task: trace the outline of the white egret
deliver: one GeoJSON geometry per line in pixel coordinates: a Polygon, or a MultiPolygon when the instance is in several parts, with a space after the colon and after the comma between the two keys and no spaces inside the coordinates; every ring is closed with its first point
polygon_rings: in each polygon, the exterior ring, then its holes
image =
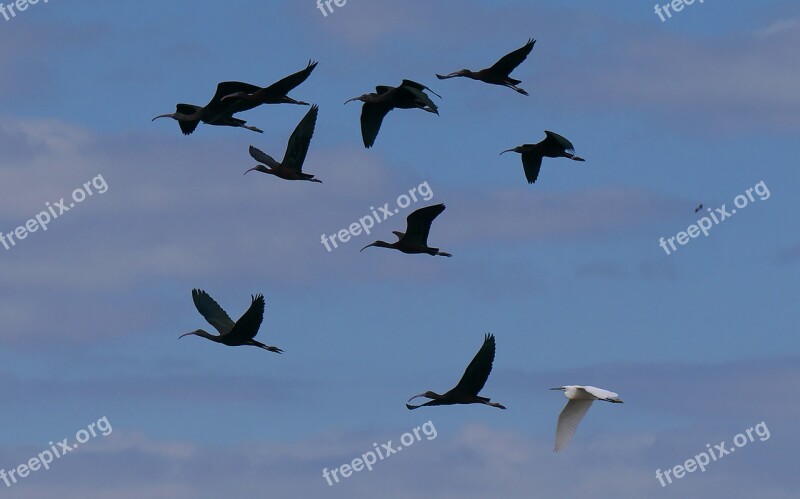
{"type": "Polygon", "coordinates": [[[613,403],[623,403],[616,393],[592,386],[567,385],[562,387],[554,388],[550,390],[561,390],[569,400],[565,407],[559,415],[556,434],[556,441],[554,452],[559,452],[565,449],[572,438],[579,424],[586,414],[591,406],[594,400],[601,400],[613,403]]]}

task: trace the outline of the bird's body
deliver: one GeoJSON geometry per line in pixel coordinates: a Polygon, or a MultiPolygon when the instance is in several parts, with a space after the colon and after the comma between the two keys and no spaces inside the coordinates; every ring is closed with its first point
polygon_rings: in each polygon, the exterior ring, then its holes
{"type": "Polygon", "coordinates": [[[310,75],[316,67],[318,63],[310,60],[306,68],[282,79],[269,86],[263,88],[257,87],[247,90],[238,90],[222,97],[224,101],[231,99],[237,99],[253,103],[254,105],[269,104],[280,104],[285,103],[301,105],[310,105],[302,101],[298,101],[288,96],[289,92],[304,82],[310,75]]]}
{"type": "Polygon", "coordinates": [[[464,69],[447,75],[435,75],[440,79],[445,79],[457,77],[464,77],[484,82],[490,84],[505,86],[512,89],[521,94],[525,95],[529,95],[526,91],[518,86],[522,81],[510,77],[510,73],[525,60],[532,50],[537,40],[529,39],[524,46],[506,55],[499,60],[492,66],[476,72],[468,69],[464,69]]]}
{"type": "Polygon", "coordinates": [[[238,91],[253,91],[259,87],[241,82],[229,81],[218,84],[215,94],[207,105],[202,107],[190,104],[177,104],[175,113],[165,114],[157,116],[151,121],[168,117],[178,121],[181,131],[186,135],[193,133],[199,123],[217,126],[240,127],[263,134],[261,129],[246,125],[246,121],[233,117],[233,115],[256,107],[258,103],[244,101],[240,99],[232,99],[222,102],[225,96],[238,91]]]}
{"type": "Polygon", "coordinates": [[[380,240],[370,244],[361,249],[361,251],[369,247],[379,247],[395,249],[407,254],[427,254],[433,256],[440,256],[451,257],[452,255],[448,253],[442,252],[437,248],[429,247],[427,241],[431,225],[434,219],[445,210],[445,204],[439,204],[418,209],[410,214],[407,218],[407,232],[392,231],[399,239],[394,243],[389,243],[380,240]]]}
{"type": "Polygon", "coordinates": [[[303,173],[302,168],[314,131],[319,108],[314,104],[297,126],[289,140],[283,161],[279,163],[270,156],[251,145],[249,151],[251,157],[262,163],[246,171],[245,174],[250,171],[258,171],[276,176],[286,180],[302,180],[321,183],[314,175],[303,173]]]}
{"type": "Polygon", "coordinates": [[[501,152],[501,155],[507,152],[516,152],[520,154],[528,183],[533,184],[537,180],[541,166],[544,157],[553,158],[557,158],[562,157],[581,162],[586,160],[574,154],[574,147],[569,140],[560,135],[550,131],[545,131],[546,138],[538,143],[534,144],[526,144],[501,152]]]}
{"type": "Polygon", "coordinates": [[[280,348],[266,345],[254,339],[263,320],[265,304],[264,297],[260,294],[252,297],[251,305],[238,321],[234,323],[223,309],[204,290],[194,289],[192,293],[193,302],[200,313],[220,334],[214,335],[200,329],[181,335],[179,338],[189,335],[196,335],[227,346],[254,346],[277,353],[283,352],[280,348]]]}
{"type": "Polygon", "coordinates": [[[704,206],[703,205],[702,203],[695,208],[694,212],[696,213],[702,210],[704,206]]]}
{"type": "Polygon", "coordinates": [[[556,435],[556,442],[554,451],[559,452],[565,449],[569,442],[572,438],[579,424],[595,400],[601,400],[613,403],[624,403],[619,397],[617,393],[591,386],[568,385],[563,387],[553,388],[550,390],[561,390],[569,401],[560,414],[558,420],[556,435]]]}
{"type": "Polygon", "coordinates": [[[406,407],[411,410],[425,406],[430,406],[464,404],[473,404],[478,403],[502,409],[507,409],[502,405],[492,401],[488,398],[477,395],[483,388],[491,372],[496,349],[495,340],[493,334],[487,334],[482,346],[465,371],[461,379],[455,387],[442,395],[429,391],[416,395],[407,401],[406,407]],[[408,403],[419,396],[432,399],[424,404],[414,406],[408,403]]]}
{"type": "Polygon", "coordinates": [[[369,93],[347,100],[345,104],[352,101],[362,101],[361,125],[364,147],[369,148],[373,146],[384,118],[392,109],[420,109],[438,115],[438,107],[423,90],[429,90],[436,95],[438,95],[427,87],[411,80],[404,80],[399,87],[384,86],[376,86],[376,93],[369,93]]]}

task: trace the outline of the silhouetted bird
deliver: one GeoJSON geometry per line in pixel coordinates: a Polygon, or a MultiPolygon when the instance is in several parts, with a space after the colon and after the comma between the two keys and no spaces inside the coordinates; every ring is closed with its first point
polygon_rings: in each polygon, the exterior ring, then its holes
{"type": "Polygon", "coordinates": [[[398,237],[398,241],[391,243],[392,244],[379,240],[366,246],[359,251],[362,251],[369,247],[378,247],[395,249],[408,254],[419,254],[424,253],[433,256],[440,256],[451,257],[452,255],[448,253],[442,252],[437,248],[429,247],[427,241],[431,225],[434,219],[445,210],[445,204],[438,204],[418,209],[411,213],[407,218],[407,228],[406,233],[395,231],[392,232],[398,237]]]}
{"type": "Polygon", "coordinates": [[[403,80],[400,86],[396,87],[386,86],[376,86],[376,93],[369,93],[347,100],[344,104],[354,101],[362,101],[361,126],[363,143],[367,149],[373,146],[384,118],[392,109],[420,109],[438,115],[438,108],[423,90],[429,90],[435,95],[440,96],[422,84],[409,80],[403,80]]]}
{"type": "Polygon", "coordinates": [[[407,408],[412,410],[424,406],[429,406],[479,403],[502,409],[507,409],[503,405],[493,402],[488,398],[477,395],[483,388],[491,372],[496,349],[494,335],[487,334],[482,346],[465,371],[461,379],[454,388],[442,395],[429,391],[412,397],[406,404],[407,408]],[[433,399],[421,405],[414,406],[407,403],[418,397],[433,399]]]}
{"type": "Polygon", "coordinates": [[[546,137],[544,140],[536,144],[526,144],[501,152],[501,154],[508,152],[516,152],[521,154],[525,174],[529,184],[533,184],[537,180],[541,166],[543,157],[556,158],[563,157],[582,162],[586,160],[574,155],[574,147],[571,142],[562,136],[550,131],[545,131],[546,137]]]}
{"type": "Polygon", "coordinates": [[[229,346],[254,346],[281,354],[283,350],[273,346],[266,345],[254,339],[263,320],[265,304],[263,295],[259,294],[252,297],[251,305],[235,324],[223,309],[203,290],[195,289],[192,292],[192,298],[197,309],[201,314],[220,334],[215,336],[201,329],[180,335],[179,339],[188,335],[196,335],[229,346]]]}
{"type": "Polygon", "coordinates": [[[510,88],[524,95],[529,95],[526,91],[518,87],[521,81],[514,79],[509,76],[512,71],[525,60],[532,50],[536,40],[529,39],[527,43],[522,47],[504,56],[491,67],[475,72],[468,69],[464,69],[447,75],[435,75],[440,79],[446,79],[456,77],[465,77],[491,84],[505,86],[510,88]]]}
{"type": "Polygon", "coordinates": [[[245,174],[253,170],[273,175],[288,180],[303,180],[321,183],[314,175],[303,173],[302,169],[313,134],[318,113],[318,106],[313,105],[305,116],[297,126],[291,136],[282,162],[278,163],[275,159],[251,145],[248,151],[253,158],[262,163],[246,171],[245,174]]]}
{"type": "Polygon", "coordinates": [[[165,114],[157,116],[152,120],[169,117],[178,121],[181,131],[186,135],[192,134],[200,122],[210,125],[219,126],[240,127],[263,134],[261,129],[246,125],[246,121],[233,117],[234,114],[254,108],[259,103],[233,99],[222,102],[223,97],[237,91],[253,91],[260,88],[246,83],[229,81],[218,84],[215,94],[209,103],[202,107],[190,104],[177,104],[175,113],[165,114]]]}
{"type": "Polygon", "coordinates": [[[239,90],[223,97],[225,101],[234,98],[252,102],[256,105],[265,104],[275,104],[288,103],[302,105],[309,105],[308,103],[295,100],[287,95],[292,90],[304,82],[316,67],[318,62],[309,61],[308,66],[304,69],[286,77],[271,85],[264,88],[256,87],[250,90],[239,90]]]}

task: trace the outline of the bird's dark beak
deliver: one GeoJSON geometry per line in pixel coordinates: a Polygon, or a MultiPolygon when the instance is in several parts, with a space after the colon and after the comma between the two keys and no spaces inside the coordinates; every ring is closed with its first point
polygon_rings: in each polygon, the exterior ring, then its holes
{"type": "Polygon", "coordinates": [[[251,168],[245,171],[244,174],[245,175],[251,171],[257,171],[258,169],[257,165],[256,167],[251,168]]]}
{"type": "Polygon", "coordinates": [[[230,94],[223,97],[219,100],[223,101],[230,98],[234,98],[239,96],[238,92],[233,94],[230,94]]]}
{"type": "Polygon", "coordinates": [[[157,119],[162,118],[173,117],[173,115],[171,114],[162,114],[164,115],[160,115],[155,117],[150,121],[154,121],[157,119]]]}
{"type": "Polygon", "coordinates": [[[369,247],[375,246],[376,243],[372,243],[370,244],[369,244],[361,249],[360,252],[363,252],[363,250],[369,247]]]}
{"type": "Polygon", "coordinates": [[[557,387],[555,388],[550,388],[550,390],[563,390],[563,387],[557,387]]]}
{"type": "Polygon", "coordinates": [[[447,75],[442,75],[436,74],[437,78],[440,79],[446,79],[454,77],[459,75],[459,73],[458,72],[454,72],[447,75]]]}
{"type": "Polygon", "coordinates": [[[500,155],[501,155],[508,152],[513,152],[516,150],[512,148],[513,149],[506,150],[501,152],[500,155]]]}
{"type": "Polygon", "coordinates": [[[348,99],[348,100],[343,103],[346,104],[350,102],[359,100],[359,97],[353,97],[355,98],[348,99]]]}
{"type": "Polygon", "coordinates": [[[410,398],[407,402],[407,404],[413,400],[417,398],[428,398],[426,395],[427,392],[423,392],[423,393],[416,395],[410,398]]]}
{"type": "Polygon", "coordinates": [[[180,336],[179,335],[179,340],[180,339],[185,336],[191,335],[195,335],[197,333],[193,332],[187,332],[189,333],[185,333],[180,336]]]}

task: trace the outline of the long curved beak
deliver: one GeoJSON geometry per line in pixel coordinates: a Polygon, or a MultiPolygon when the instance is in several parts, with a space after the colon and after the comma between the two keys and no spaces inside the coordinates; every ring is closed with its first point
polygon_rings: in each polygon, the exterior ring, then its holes
{"type": "Polygon", "coordinates": [[[195,335],[197,333],[193,332],[187,332],[189,333],[185,333],[180,336],[179,335],[179,340],[180,339],[185,336],[191,335],[195,335]]]}
{"type": "Polygon", "coordinates": [[[356,97],[354,98],[348,99],[348,100],[343,103],[346,104],[353,101],[358,101],[360,97],[356,97]]]}
{"type": "Polygon", "coordinates": [[[424,394],[427,392],[423,392],[423,393],[416,395],[408,399],[407,404],[413,400],[417,398],[429,398],[424,394]]]}
{"type": "Polygon", "coordinates": [[[375,246],[376,243],[372,243],[370,244],[369,244],[361,249],[360,252],[363,252],[363,250],[369,247],[375,246]]]}
{"type": "Polygon", "coordinates": [[[166,118],[168,117],[171,118],[175,116],[172,114],[163,114],[153,118],[151,121],[155,121],[157,119],[162,118],[166,118]]]}
{"type": "Polygon", "coordinates": [[[506,150],[501,152],[500,155],[501,155],[508,152],[514,152],[514,151],[513,147],[512,149],[506,150]]]}
{"type": "Polygon", "coordinates": [[[563,387],[557,387],[555,388],[550,388],[550,390],[563,390],[563,387]]]}
{"type": "Polygon", "coordinates": [[[238,93],[234,93],[225,96],[220,99],[220,101],[223,101],[230,98],[235,98],[240,96],[240,94],[238,93]]]}
{"type": "Polygon", "coordinates": [[[257,165],[256,167],[251,168],[245,171],[244,174],[245,175],[251,171],[258,170],[258,169],[257,165]]]}
{"type": "Polygon", "coordinates": [[[451,78],[459,75],[455,72],[447,75],[442,75],[436,74],[437,78],[441,80],[451,78]]]}

